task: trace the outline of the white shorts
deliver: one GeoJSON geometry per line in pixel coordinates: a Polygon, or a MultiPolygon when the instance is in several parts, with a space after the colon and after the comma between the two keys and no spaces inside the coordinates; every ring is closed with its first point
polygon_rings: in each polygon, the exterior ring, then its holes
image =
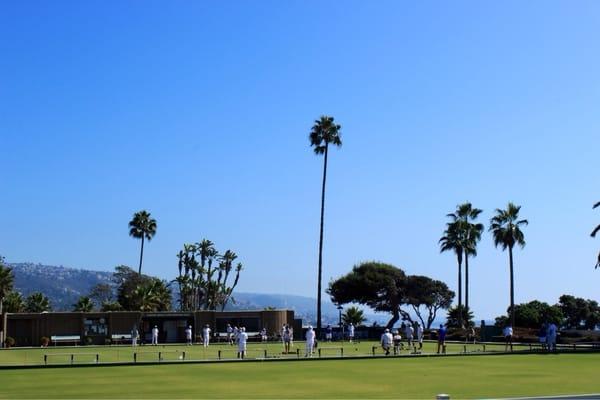
{"type": "Polygon", "coordinates": [[[330,333],[326,333],[326,339],[331,339],[332,338],[332,334],[330,333]]]}

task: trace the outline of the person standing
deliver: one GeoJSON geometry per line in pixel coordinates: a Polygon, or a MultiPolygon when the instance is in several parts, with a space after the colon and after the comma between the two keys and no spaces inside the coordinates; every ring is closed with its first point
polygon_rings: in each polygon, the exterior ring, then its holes
{"type": "Polygon", "coordinates": [[[386,356],[390,354],[390,349],[393,343],[393,337],[389,329],[386,328],[384,332],[381,336],[380,342],[383,350],[384,351],[386,356]]]}
{"type": "Polygon", "coordinates": [[[139,332],[136,325],[134,325],[132,330],[131,333],[132,345],[133,347],[137,346],[138,336],[139,338],[139,332]]]}
{"type": "Polygon", "coordinates": [[[267,330],[264,326],[260,332],[261,340],[261,342],[266,343],[268,340],[267,330]]]}
{"type": "Polygon", "coordinates": [[[437,350],[437,354],[440,354],[440,350],[441,350],[444,355],[446,352],[446,343],[445,345],[446,330],[442,323],[440,326],[438,332],[437,350]]]}
{"type": "Polygon", "coordinates": [[[284,353],[287,354],[290,352],[291,340],[291,330],[290,330],[288,325],[284,325],[284,327],[282,337],[284,345],[284,353]]]}
{"type": "Polygon", "coordinates": [[[333,341],[332,340],[332,328],[330,324],[328,324],[325,331],[326,333],[326,340],[329,342],[333,341]]]}
{"type": "Polygon", "coordinates": [[[354,323],[350,323],[348,327],[348,334],[349,342],[352,343],[353,343],[355,334],[355,328],[353,324],[354,323]]]}
{"type": "Polygon", "coordinates": [[[509,345],[511,353],[513,350],[513,329],[511,325],[507,324],[503,330],[503,334],[505,338],[505,351],[508,351],[509,345]]]}
{"type": "Polygon", "coordinates": [[[158,340],[159,330],[156,324],[152,330],[152,345],[156,345],[158,344],[158,340]]]}
{"type": "Polygon", "coordinates": [[[209,346],[211,330],[209,325],[207,323],[203,329],[203,345],[204,347],[208,347],[209,346]]]}
{"type": "Polygon", "coordinates": [[[423,339],[424,333],[423,326],[419,323],[417,321],[416,326],[416,331],[417,339],[419,346],[419,350],[422,350],[423,343],[423,339]]]}
{"type": "Polygon", "coordinates": [[[398,330],[394,330],[393,333],[394,355],[395,354],[399,354],[401,350],[403,345],[402,342],[402,338],[398,330]]]}
{"type": "Polygon", "coordinates": [[[237,355],[239,359],[244,359],[246,354],[247,348],[247,343],[248,335],[245,330],[245,327],[240,327],[237,340],[238,347],[238,351],[237,355]]]}
{"type": "Polygon", "coordinates": [[[186,337],[186,341],[187,345],[192,345],[192,327],[191,325],[187,327],[185,331],[186,337]]]}
{"type": "Polygon", "coordinates": [[[312,357],[315,339],[315,333],[312,326],[309,326],[307,331],[306,334],[306,352],[305,357],[312,357]]]}
{"type": "Polygon", "coordinates": [[[546,350],[547,346],[546,347],[547,341],[547,327],[546,323],[543,323],[538,333],[539,340],[542,350],[546,350]]]}
{"type": "Polygon", "coordinates": [[[548,326],[547,335],[547,345],[548,351],[554,351],[556,350],[557,328],[556,323],[555,325],[552,321],[548,326]]]}
{"type": "Polygon", "coordinates": [[[227,332],[227,338],[229,342],[230,346],[234,344],[234,335],[233,333],[234,331],[231,325],[228,322],[226,330],[227,332]]]}
{"type": "Polygon", "coordinates": [[[411,351],[409,350],[413,347],[413,343],[414,329],[411,325],[410,323],[407,323],[404,330],[408,345],[408,350],[411,351]]]}

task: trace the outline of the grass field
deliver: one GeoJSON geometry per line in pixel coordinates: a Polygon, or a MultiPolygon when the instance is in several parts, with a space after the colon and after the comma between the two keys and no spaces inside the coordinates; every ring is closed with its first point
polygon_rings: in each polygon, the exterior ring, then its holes
{"type": "MultiPolygon", "coordinates": [[[[177,360],[185,353],[186,360],[215,360],[219,358],[219,350],[223,359],[231,359],[237,357],[237,347],[226,344],[213,344],[207,349],[199,345],[189,346],[178,345],[140,346],[133,348],[129,346],[88,346],[66,347],[30,348],[17,348],[0,351],[0,365],[37,365],[44,364],[44,355],[47,355],[47,364],[62,364],[71,362],[70,357],[74,354],[73,362],[77,364],[95,362],[95,355],[99,354],[99,362],[134,362],[133,352],[137,352],[137,362],[158,362],[159,351],[164,361],[177,360]]],[[[381,355],[382,351],[376,341],[364,341],[359,343],[353,344],[338,342],[320,344],[322,357],[340,357],[342,347],[345,356],[361,356],[372,355],[372,346],[377,346],[376,354],[381,355]]],[[[296,343],[290,354],[282,354],[282,344],[272,342],[267,344],[253,343],[248,345],[248,358],[264,358],[266,349],[267,358],[297,358],[296,350],[300,350],[300,356],[304,357],[304,343],[296,343]]],[[[464,344],[448,344],[447,353],[456,353],[464,351],[464,344]]],[[[434,353],[436,349],[436,344],[426,341],[422,353],[434,353]]],[[[479,344],[471,344],[466,347],[467,352],[483,352],[483,346],[479,344]]],[[[486,345],[485,351],[504,351],[504,345],[486,345]]],[[[408,355],[410,351],[404,350],[401,354],[408,355]]]]}
{"type": "Polygon", "coordinates": [[[486,398],[596,393],[600,393],[600,384],[597,376],[600,354],[533,354],[529,355],[497,355],[470,357],[444,357],[426,358],[404,357],[340,360],[187,364],[148,365],[78,368],[18,369],[0,370],[0,398],[268,398],[434,398],[437,393],[448,393],[454,398],[486,398]]]}

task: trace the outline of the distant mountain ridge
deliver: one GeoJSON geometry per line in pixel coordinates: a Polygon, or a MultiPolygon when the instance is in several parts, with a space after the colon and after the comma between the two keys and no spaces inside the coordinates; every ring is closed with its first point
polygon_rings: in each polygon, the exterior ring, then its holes
{"type": "MultiPolygon", "coordinates": [[[[112,283],[112,272],[87,270],[58,266],[29,263],[8,263],[15,275],[15,289],[25,296],[38,291],[49,297],[53,311],[70,311],[80,296],[88,295],[93,286],[99,283],[112,283]]],[[[294,310],[296,317],[312,323],[316,320],[316,299],[303,296],[276,294],[269,294],[233,292],[235,303],[229,303],[225,310],[256,309],[262,310],[269,307],[294,310]]],[[[324,323],[338,324],[338,311],[335,305],[328,301],[324,301],[322,307],[323,319],[324,323]]]]}

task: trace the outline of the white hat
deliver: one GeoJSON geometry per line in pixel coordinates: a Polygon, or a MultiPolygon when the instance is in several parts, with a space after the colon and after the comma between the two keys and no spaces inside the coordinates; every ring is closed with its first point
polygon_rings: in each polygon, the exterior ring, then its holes
{"type": "Polygon", "coordinates": [[[309,330],[312,330],[313,328],[310,324],[308,327],[309,330]]]}
{"type": "Polygon", "coordinates": [[[385,332],[389,332],[389,329],[387,328],[386,327],[385,332]]]}

